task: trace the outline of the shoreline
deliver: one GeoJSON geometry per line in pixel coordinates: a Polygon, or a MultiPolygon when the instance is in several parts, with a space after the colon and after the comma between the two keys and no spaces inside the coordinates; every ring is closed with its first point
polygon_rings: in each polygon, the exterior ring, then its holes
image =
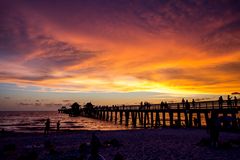
{"type": "Polygon", "coordinates": [[[220,159],[237,159],[240,155],[239,151],[240,147],[240,144],[234,142],[240,142],[240,135],[235,133],[225,132],[220,132],[220,136],[219,140],[222,147],[216,148],[203,144],[209,137],[206,130],[200,129],[178,128],[163,128],[159,129],[138,129],[134,130],[100,131],[99,130],[93,131],[86,130],[76,131],[50,132],[49,136],[42,133],[22,133],[12,132],[0,138],[0,145],[1,151],[0,155],[6,159],[17,159],[19,156],[33,152],[37,154],[38,159],[48,159],[52,157],[59,159],[78,159],[80,155],[79,148],[82,144],[90,145],[92,133],[96,134],[100,141],[105,146],[100,148],[99,152],[106,160],[111,159],[118,153],[122,155],[126,159],[201,159],[220,159]],[[8,145],[16,146],[14,147],[16,148],[8,153],[4,153],[3,148],[8,145]],[[116,141],[120,144],[117,148],[106,143],[112,140],[116,141]],[[54,152],[53,154],[49,149],[46,149],[46,143],[50,143],[54,152]]]}

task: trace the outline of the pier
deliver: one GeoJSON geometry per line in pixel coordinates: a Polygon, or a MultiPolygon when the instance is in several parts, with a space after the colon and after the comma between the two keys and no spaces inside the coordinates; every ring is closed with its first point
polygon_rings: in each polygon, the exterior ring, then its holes
{"type": "MultiPolygon", "coordinates": [[[[207,123],[211,117],[211,114],[214,112],[218,115],[221,125],[224,128],[230,127],[234,129],[235,128],[239,128],[239,120],[240,106],[236,103],[232,101],[230,105],[228,101],[223,101],[223,105],[219,105],[219,101],[204,101],[200,102],[189,103],[189,107],[182,103],[168,103],[167,105],[159,104],[153,104],[145,103],[147,104],[134,105],[108,106],[93,106],[82,108],[80,108],[78,113],[75,113],[79,116],[83,116],[100,120],[104,121],[108,121],[112,122],[116,124],[121,124],[127,126],[142,128],[147,128],[170,127],[197,127],[199,128],[206,127],[207,123]]],[[[69,115],[73,114],[70,110],[69,115]]]]}

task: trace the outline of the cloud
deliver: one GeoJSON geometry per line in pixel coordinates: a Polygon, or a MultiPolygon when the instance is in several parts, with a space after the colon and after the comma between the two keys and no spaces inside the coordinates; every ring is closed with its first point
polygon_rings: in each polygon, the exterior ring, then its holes
{"type": "Polygon", "coordinates": [[[36,103],[33,105],[37,106],[37,107],[42,105],[42,103],[36,103]]]}
{"type": "Polygon", "coordinates": [[[27,57],[27,59],[25,63],[26,66],[31,67],[36,67],[42,66],[41,68],[48,71],[48,70],[55,69],[61,69],[67,66],[72,65],[79,64],[89,59],[94,57],[95,52],[94,51],[86,50],[82,50],[78,49],[70,44],[69,44],[65,42],[46,37],[39,37],[41,38],[36,38],[36,40],[39,44],[38,49],[40,53],[27,57]]]}
{"type": "Polygon", "coordinates": [[[37,31],[38,27],[36,27],[30,23],[27,23],[28,19],[21,14],[18,19],[16,14],[15,16],[12,12],[9,16],[5,15],[1,15],[0,40],[0,47],[1,67],[0,72],[1,74],[0,79],[22,80],[30,82],[47,80],[48,79],[54,79],[70,77],[72,76],[71,73],[65,73],[62,75],[55,75],[51,72],[55,72],[62,71],[66,67],[78,64],[78,65],[90,59],[95,58],[95,55],[100,51],[93,51],[90,49],[81,49],[81,47],[77,47],[73,44],[59,40],[55,38],[50,35],[45,35],[44,31],[37,31]],[[7,72],[5,69],[6,67],[11,67],[7,72]],[[9,18],[3,17],[5,16],[9,18]]]}
{"type": "Polygon", "coordinates": [[[33,106],[33,103],[29,103],[21,102],[19,103],[18,104],[18,105],[23,106],[33,106]]]}
{"type": "Polygon", "coordinates": [[[69,1],[56,3],[45,1],[30,1],[19,3],[4,3],[0,14],[0,82],[5,83],[10,82],[19,85],[27,85],[36,86],[38,91],[71,92],[83,91],[92,92],[96,91],[100,92],[113,91],[123,92],[132,91],[138,91],[167,90],[167,88],[192,91],[193,90],[207,92],[217,92],[225,90],[235,90],[240,87],[236,82],[237,72],[239,68],[238,62],[239,56],[239,3],[235,1],[221,1],[217,3],[210,1],[186,1],[182,2],[176,1],[127,1],[113,1],[87,1],[83,2],[69,1]]]}
{"type": "Polygon", "coordinates": [[[209,33],[203,37],[202,41],[203,47],[215,55],[218,54],[228,54],[233,51],[234,52],[239,51],[240,47],[240,29],[239,31],[240,25],[240,19],[237,19],[218,28],[209,33]]]}
{"type": "Polygon", "coordinates": [[[49,107],[61,107],[63,105],[60,103],[45,103],[44,106],[49,107]]]}
{"type": "Polygon", "coordinates": [[[238,76],[236,77],[240,78],[239,72],[240,68],[240,64],[239,61],[234,61],[232,62],[225,63],[215,66],[217,67],[213,68],[220,72],[225,73],[227,75],[232,74],[230,75],[238,76]]]}
{"type": "Polygon", "coordinates": [[[62,100],[62,102],[67,103],[74,101],[72,100],[62,100]]]}

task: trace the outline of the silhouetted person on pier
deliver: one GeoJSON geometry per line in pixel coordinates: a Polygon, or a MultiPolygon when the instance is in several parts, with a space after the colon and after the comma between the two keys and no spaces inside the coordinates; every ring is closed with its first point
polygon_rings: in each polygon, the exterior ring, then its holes
{"type": "Polygon", "coordinates": [[[149,102],[144,102],[144,109],[150,109],[150,105],[149,102]]]}
{"type": "Polygon", "coordinates": [[[192,107],[195,108],[195,101],[196,100],[192,99],[192,107]]]}
{"type": "Polygon", "coordinates": [[[48,118],[45,123],[45,127],[44,132],[45,135],[49,134],[50,126],[50,119],[48,118]]]}
{"type": "Polygon", "coordinates": [[[151,105],[149,102],[146,102],[147,109],[149,110],[151,105]]]}
{"type": "Polygon", "coordinates": [[[140,111],[143,107],[143,102],[141,100],[139,109],[140,111]]]}
{"type": "Polygon", "coordinates": [[[234,106],[237,107],[238,103],[237,105],[238,101],[237,98],[238,97],[234,96],[234,106]]]}
{"type": "Polygon", "coordinates": [[[219,122],[217,113],[213,111],[211,115],[211,117],[209,121],[209,128],[210,138],[211,144],[213,147],[217,147],[218,146],[219,132],[219,122]]]}
{"type": "Polygon", "coordinates": [[[60,129],[60,121],[58,121],[57,124],[57,131],[61,130],[60,129]]]}
{"type": "Polygon", "coordinates": [[[227,100],[227,105],[228,107],[232,107],[231,98],[229,94],[227,100]]]}
{"type": "Polygon", "coordinates": [[[220,96],[218,101],[219,105],[219,109],[222,109],[223,105],[223,100],[222,96],[220,96]]]}
{"type": "Polygon", "coordinates": [[[162,100],[160,104],[161,109],[164,109],[164,102],[162,100]]]}
{"type": "Polygon", "coordinates": [[[183,97],[182,99],[182,103],[183,109],[185,106],[185,101],[183,97]]]}
{"type": "Polygon", "coordinates": [[[187,99],[185,103],[186,110],[189,110],[190,109],[190,105],[187,99]]]}
{"type": "Polygon", "coordinates": [[[166,109],[169,109],[168,103],[166,102],[165,101],[164,106],[166,109]]]}

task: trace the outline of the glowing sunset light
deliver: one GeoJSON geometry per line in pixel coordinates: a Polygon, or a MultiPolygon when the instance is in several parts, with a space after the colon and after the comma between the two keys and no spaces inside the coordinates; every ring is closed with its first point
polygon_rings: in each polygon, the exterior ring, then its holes
{"type": "Polygon", "coordinates": [[[126,103],[138,103],[142,99],[157,102],[161,99],[155,99],[153,95],[166,94],[160,98],[175,98],[186,95],[202,94],[206,96],[224,95],[240,91],[239,75],[240,65],[240,20],[239,3],[235,1],[222,1],[215,4],[212,0],[208,3],[197,1],[120,1],[104,1],[64,1],[54,2],[44,1],[0,2],[0,99],[7,96],[12,98],[0,105],[0,109],[6,110],[6,104],[10,109],[16,109],[20,97],[27,97],[29,92],[33,93],[30,99],[34,100],[54,93],[54,102],[60,101],[65,97],[71,99],[79,94],[79,101],[85,102],[91,100],[95,103],[106,104],[114,103],[116,104],[123,103],[125,97],[126,103]],[[124,99],[118,100],[117,93],[121,94],[124,99]],[[138,92],[135,97],[129,92],[138,92]]]}

